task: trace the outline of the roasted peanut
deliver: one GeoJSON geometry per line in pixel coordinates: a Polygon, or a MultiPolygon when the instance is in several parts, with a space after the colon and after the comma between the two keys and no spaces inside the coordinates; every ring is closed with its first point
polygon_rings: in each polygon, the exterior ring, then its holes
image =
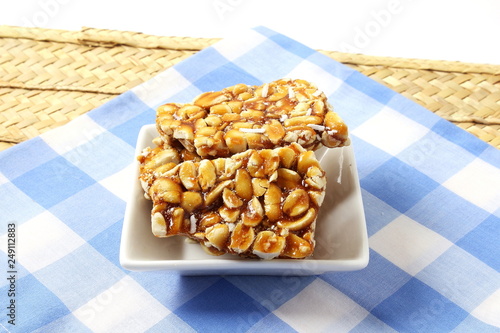
{"type": "Polygon", "coordinates": [[[177,234],[181,232],[182,232],[184,225],[184,210],[179,207],[175,207],[177,208],[173,208],[171,214],[172,218],[169,227],[168,225],[167,233],[170,234],[177,234]]]}
{"type": "Polygon", "coordinates": [[[253,191],[252,182],[252,178],[248,172],[244,169],[239,169],[236,171],[235,180],[235,191],[237,195],[241,198],[246,200],[250,200],[252,197],[253,191]]]}
{"type": "Polygon", "coordinates": [[[211,188],[215,185],[216,179],[215,167],[211,161],[209,160],[202,160],[199,164],[199,170],[198,181],[201,188],[201,189],[205,191],[211,188]]]}
{"type": "Polygon", "coordinates": [[[302,180],[300,174],[293,170],[284,168],[281,168],[277,170],[278,174],[278,178],[277,183],[280,188],[287,189],[292,189],[296,188],[301,184],[302,180]]]}
{"type": "Polygon", "coordinates": [[[279,187],[273,183],[271,183],[264,196],[265,210],[266,215],[270,221],[274,221],[278,220],[281,215],[281,210],[280,206],[282,193],[280,187],[279,187]]]}
{"type": "Polygon", "coordinates": [[[252,188],[253,194],[255,197],[259,197],[265,194],[269,187],[269,180],[268,180],[264,178],[252,178],[251,182],[252,184],[252,188]]]}
{"type": "Polygon", "coordinates": [[[152,219],[152,234],[158,237],[165,237],[167,232],[167,228],[165,219],[161,213],[157,212],[153,214],[152,219]]]}
{"type": "Polygon", "coordinates": [[[283,211],[288,215],[294,217],[299,215],[305,212],[310,206],[309,197],[308,193],[304,190],[299,188],[291,192],[283,202],[283,211]]]}
{"type": "Polygon", "coordinates": [[[182,163],[179,169],[179,177],[184,187],[188,190],[200,190],[200,187],[198,183],[196,167],[192,161],[187,161],[183,163],[182,163]]]}
{"type": "Polygon", "coordinates": [[[247,209],[243,212],[242,217],[242,221],[245,225],[253,227],[258,225],[262,220],[264,216],[264,210],[259,200],[255,196],[254,198],[248,202],[248,204],[247,209]]]}
{"type": "Polygon", "coordinates": [[[184,192],[182,193],[181,202],[181,206],[186,212],[190,213],[192,212],[203,205],[203,199],[200,193],[199,192],[195,192],[187,191],[189,192],[184,192]]]}
{"type": "Polygon", "coordinates": [[[231,242],[230,243],[229,248],[236,253],[241,253],[247,251],[250,247],[254,241],[255,236],[255,232],[253,228],[246,225],[242,223],[238,223],[234,229],[232,233],[230,238],[231,242]]]}
{"type": "Polygon", "coordinates": [[[230,223],[234,223],[239,219],[241,211],[240,209],[233,209],[227,207],[227,206],[223,206],[219,208],[218,213],[222,219],[226,222],[230,223]]]}
{"type": "Polygon", "coordinates": [[[249,161],[248,159],[247,169],[252,177],[260,178],[264,178],[265,172],[264,167],[263,169],[264,160],[261,156],[258,151],[253,151],[253,152],[250,156],[249,161]]]}
{"type": "Polygon", "coordinates": [[[320,190],[324,188],[325,188],[326,184],[325,172],[322,170],[317,166],[313,166],[309,167],[306,174],[307,178],[306,177],[305,183],[309,185],[312,188],[316,190],[320,190]]]}
{"type": "Polygon", "coordinates": [[[292,233],[290,233],[286,238],[286,245],[282,254],[286,257],[293,258],[304,258],[309,256],[312,254],[313,248],[312,244],[300,237],[292,233]]]}
{"type": "Polygon", "coordinates": [[[278,222],[278,225],[283,228],[294,231],[299,230],[305,229],[307,227],[316,219],[317,213],[315,209],[313,208],[309,208],[305,214],[300,218],[296,220],[292,221],[278,222]]]}
{"type": "Polygon", "coordinates": [[[214,201],[220,197],[223,191],[231,182],[232,181],[228,180],[218,184],[218,185],[205,195],[205,203],[207,206],[211,205],[214,201]]]}
{"type": "Polygon", "coordinates": [[[229,188],[224,188],[222,196],[223,200],[225,206],[231,209],[232,208],[237,208],[243,205],[243,201],[231,190],[227,189],[229,188]]]}
{"type": "Polygon", "coordinates": [[[229,236],[229,229],[227,225],[225,224],[217,224],[215,225],[210,227],[206,229],[206,231],[205,236],[212,246],[216,247],[218,250],[222,250],[225,248],[225,244],[229,236]]]}
{"type": "Polygon", "coordinates": [[[266,260],[272,259],[280,255],[284,248],[286,244],[285,238],[277,235],[271,231],[260,231],[256,237],[253,248],[253,253],[259,257],[266,260]]]}
{"type": "Polygon", "coordinates": [[[298,159],[297,171],[301,174],[305,174],[310,167],[314,167],[319,168],[319,163],[315,157],[314,153],[315,152],[309,151],[300,155],[298,159]]]}

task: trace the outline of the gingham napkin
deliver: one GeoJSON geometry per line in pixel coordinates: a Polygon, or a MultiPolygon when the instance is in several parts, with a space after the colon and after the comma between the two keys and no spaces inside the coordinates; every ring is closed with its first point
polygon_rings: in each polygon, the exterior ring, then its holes
{"type": "Polygon", "coordinates": [[[0,292],[2,329],[12,332],[195,332],[379,332],[498,332],[500,325],[499,227],[500,207],[500,151],[492,147],[376,82],[281,34],[259,27],[225,40],[195,55],[140,86],[62,127],[0,153],[1,267],[3,274],[0,292]],[[358,166],[370,244],[370,262],[364,270],[305,277],[238,276],[183,277],[174,272],[130,272],[121,267],[118,260],[121,231],[128,194],[136,140],[140,126],[154,122],[156,106],[165,101],[187,102],[203,91],[216,90],[236,83],[261,84],[283,77],[299,77],[316,83],[329,97],[336,110],[349,126],[358,166]],[[9,236],[10,227],[15,229],[15,265],[10,267],[9,236]],[[10,305],[13,299],[15,306],[13,326],[10,305]]]}

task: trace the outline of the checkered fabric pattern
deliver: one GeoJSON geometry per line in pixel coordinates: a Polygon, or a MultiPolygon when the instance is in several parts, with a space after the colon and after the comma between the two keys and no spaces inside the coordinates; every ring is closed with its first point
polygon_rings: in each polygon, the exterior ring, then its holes
{"type": "Polygon", "coordinates": [[[4,274],[0,280],[1,329],[10,332],[391,332],[500,332],[500,151],[363,75],[287,37],[263,27],[258,27],[222,41],[167,70],[155,78],[62,127],[2,152],[0,156],[1,266],[4,274]],[[118,258],[122,225],[131,179],[137,135],[142,125],[154,123],[156,106],[167,101],[188,102],[201,92],[220,89],[241,82],[257,85],[283,77],[301,78],[314,82],[327,94],[336,110],[349,125],[360,177],[370,246],[370,262],[365,269],[353,272],[334,272],[308,277],[280,276],[220,276],[186,277],[173,272],[132,272],[121,268],[118,258]],[[15,297],[9,297],[8,246],[8,224],[16,224],[16,266],[15,297]],[[9,323],[9,299],[17,304],[15,326],[9,323]]]}

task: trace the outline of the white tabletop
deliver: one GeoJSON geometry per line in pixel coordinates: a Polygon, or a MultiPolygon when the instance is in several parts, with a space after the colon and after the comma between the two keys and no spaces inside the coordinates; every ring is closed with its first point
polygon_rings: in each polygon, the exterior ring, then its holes
{"type": "Polygon", "coordinates": [[[136,2],[50,0],[3,1],[0,5],[0,24],[73,30],[79,30],[82,26],[133,31],[165,36],[225,37],[241,29],[262,25],[289,36],[313,48],[385,56],[500,64],[500,45],[498,35],[500,31],[500,0],[477,0],[472,2],[460,0],[361,0],[339,1],[315,0],[304,1],[294,0],[192,0],[164,1],[142,0],[136,2]]]}

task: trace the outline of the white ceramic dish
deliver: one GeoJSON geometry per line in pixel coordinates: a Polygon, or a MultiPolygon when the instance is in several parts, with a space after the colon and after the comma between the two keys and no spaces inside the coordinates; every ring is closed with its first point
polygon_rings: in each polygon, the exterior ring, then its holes
{"type": "MultiPolygon", "coordinates": [[[[322,166],[327,172],[328,181],[325,199],[318,217],[316,235],[316,248],[313,256],[305,260],[275,259],[267,261],[241,258],[233,255],[211,256],[205,253],[198,244],[186,242],[184,237],[157,238],[151,233],[150,218],[151,202],[144,198],[142,188],[137,180],[138,164],[134,174],[131,197],[127,205],[123,226],[120,250],[120,263],[126,269],[138,271],[163,270],[176,271],[185,275],[239,274],[244,275],[311,275],[334,271],[349,271],[363,269],[368,263],[369,253],[365,219],[358,176],[352,146],[342,148],[330,149],[321,149],[316,152],[322,166]]],[[[142,128],[139,135],[136,150],[136,156],[146,147],[152,145],[151,140],[158,135],[154,125],[147,125],[142,128]]]]}

